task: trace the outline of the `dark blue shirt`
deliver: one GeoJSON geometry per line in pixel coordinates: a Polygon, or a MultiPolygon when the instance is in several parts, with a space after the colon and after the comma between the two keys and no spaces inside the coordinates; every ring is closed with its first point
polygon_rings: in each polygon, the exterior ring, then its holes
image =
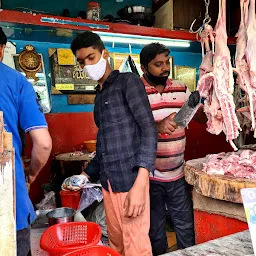
{"type": "Polygon", "coordinates": [[[152,172],[154,171],[154,164],[156,155],[157,141],[157,131],[156,126],[145,89],[144,85],[139,77],[132,73],[119,73],[119,71],[113,71],[106,80],[103,85],[102,90],[98,92],[95,99],[94,116],[95,122],[98,128],[96,157],[89,164],[85,171],[93,181],[100,179],[104,189],[108,190],[107,179],[110,182],[113,192],[128,192],[133,185],[138,173],[138,169],[141,167],[145,168],[152,172]]]}
{"type": "Polygon", "coordinates": [[[37,102],[35,92],[30,82],[20,73],[12,69],[0,62],[0,111],[3,111],[5,127],[7,131],[12,133],[13,139],[13,144],[15,151],[15,171],[16,193],[16,219],[17,231],[28,227],[29,223],[33,221],[35,217],[34,208],[29,198],[25,180],[24,170],[23,169],[21,159],[22,145],[18,129],[19,125],[23,131],[28,132],[34,129],[42,128],[46,128],[47,124],[44,116],[40,110],[40,107],[37,102]],[[28,221],[29,216],[30,220],[28,221]]]}

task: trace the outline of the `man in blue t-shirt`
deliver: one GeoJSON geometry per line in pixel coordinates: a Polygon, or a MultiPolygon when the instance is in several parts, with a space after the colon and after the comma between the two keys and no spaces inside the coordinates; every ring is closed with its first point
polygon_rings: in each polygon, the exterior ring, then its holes
{"type": "Polygon", "coordinates": [[[34,208],[29,198],[27,190],[24,172],[21,159],[22,145],[19,133],[19,126],[24,132],[29,133],[33,144],[31,155],[31,160],[27,175],[29,184],[33,183],[37,176],[48,160],[52,146],[52,141],[50,136],[45,118],[36,100],[36,95],[32,86],[23,75],[3,64],[2,61],[7,38],[0,26],[0,111],[3,111],[5,127],[6,131],[12,133],[13,137],[13,145],[15,149],[15,163],[16,197],[16,218],[17,240],[17,256],[27,256],[30,250],[30,224],[35,218],[34,208]]]}

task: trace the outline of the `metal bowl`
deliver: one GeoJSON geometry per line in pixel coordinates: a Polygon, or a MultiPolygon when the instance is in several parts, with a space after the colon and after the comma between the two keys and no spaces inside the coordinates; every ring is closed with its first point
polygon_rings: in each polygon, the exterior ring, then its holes
{"type": "Polygon", "coordinates": [[[129,7],[128,8],[128,13],[150,13],[150,14],[152,13],[152,9],[151,7],[139,6],[131,6],[129,7]]]}
{"type": "Polygon", "coordinates": [[[50,226],[61,223],[66,223],[75,221],[74,220],[74,216],[76,212],[74,209],[70,208],[63,207],[61,208],[57,208],[46,214],[47,218],[48,216],[49,226],[50,226]]]}
{"type": "Polygon", "coordinates": [[[122,19],[129,20],[132,24],[137,25],[149,26],[153,26],[155,19],[155,17],[152,11],[152,9],[151,7],[139,6],[126,6],[117,12],[117,13],[122,19]]]}

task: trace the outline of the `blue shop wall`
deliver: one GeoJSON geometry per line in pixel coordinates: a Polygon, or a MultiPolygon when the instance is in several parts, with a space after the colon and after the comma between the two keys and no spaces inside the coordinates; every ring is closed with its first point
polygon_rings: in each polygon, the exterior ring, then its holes
{"type": "MultiPolygon", "coordinates": [[[[67,0],[32,0],[2,0],[2,8],[6,9],[21,10],[29,11],[30,10],[49,13],[57,15],[61,15],[64,8],[65,9],[69,9],[71,17],[77,17],[80,11],[86,11],[89,0],[77,0],[73,1],[67,0]]],[[[127,5],[141,5],[148,6],[152,7],[152,0],[124,0],[121,2],[116,2],[116,0],[95,0],[100,4],[101,8],[101,18],[103,18],[109,14],[117,18],[117,11],[127,5]]]]}
{"type": "MultiPolygon", "coordinates": [[[[50,74],[50,64],[48,54],[48,48],[69,48],[69,44],[42,42],[33,41],[13,40],[16,44],[17,48],[17,53],[21,52],[26,44],[32,44],[35,48],[37,52],[42,54],[44,63],[47,80],[47,84],[50,92],[51,85],[50,74]]],[[[68,102],[67,95],[50,95],[52,108],[52,113],[57,113],[80,112],[93,112],[93,105],[90,104],[86,105],[69,105],[68,102]]],[[[188,66],[192,67],[197,68],[197,78],[198,76],[198,69],[200,65],[201,61],[201,53],[171,51],[171,54],[174,58],[174,65],[179,65],[188,66]]],[[[112,48],[111,46],[107,46],[107,48],[110,52],[129,53],[129,48],[125,46],[123,47],[118,47],[112,48]]],[[[139,54],[142,48],[141,47],[137,48],[132,48],[132,54],[139,54]]]]}

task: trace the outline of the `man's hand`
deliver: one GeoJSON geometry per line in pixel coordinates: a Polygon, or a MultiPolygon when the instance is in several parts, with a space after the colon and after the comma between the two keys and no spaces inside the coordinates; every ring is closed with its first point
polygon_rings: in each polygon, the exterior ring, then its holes
{"type": "Polygon", "coordinates": [[[31,168],[29,165],[27,168],[26,166],[24,170],[26,178],[26,182],[30,185],[34,182],[37,176],[38,175],[33,175],[31,172],[31,168]]]}
{"type": "Polygon", "coordinates": [[[81,175],[83,175],[87,177],[88,179],[89,181],[90,179],[89,175],[87,175],[85,171],[85,170],[89,163],[87,162],[89,161],[84,161],[82,166],[82,170],[81,175]]]}
{"type": "Polygon", "coordinates": [[[177,125],[173,120],[174,116],[175,118],[176,113],[173,113],[171,114],[167,117],[165,118],[161,121],[157,123],[157,127],[158,133],[162,134],[166,134],[171,135],[175,130],[178,126],[177,125]]]}
{"type": "Polygon", "coordinates": [[[31,185],[35,180],[37,176],[30,175],[26,176],[28,177],[28,184],[31,185]]]}
{"type": "Polygon", "coordinates": [[[145,209],[145,207],[146,197],[149,196],[149,174],[148,170],[144,168],[140,168],[138,174],[137,178],[133,186],[127,195],[124,204],[124,208],[126,217],[132,217],[134,218],[141,215],[145,209]]]}
{"type": "Polygon", "coordinates": [[[89,181],[90,179],[90,178],[83,170],[80,175],[83,175],[88,178],[89,181]]]}

